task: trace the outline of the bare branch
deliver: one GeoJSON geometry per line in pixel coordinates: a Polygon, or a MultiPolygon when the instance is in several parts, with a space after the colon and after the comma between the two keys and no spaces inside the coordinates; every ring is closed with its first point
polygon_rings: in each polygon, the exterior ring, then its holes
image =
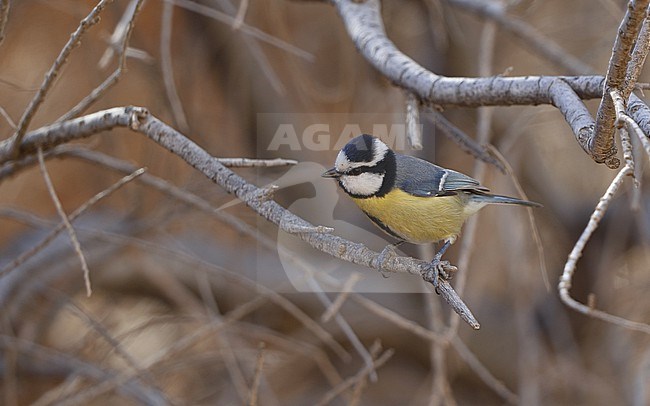
{"type": "Polygon", "coordinates": [[[112,0],[100,0],[92,10],[81,22],[64,47],[47,73],[43,82],[37,93],[31,101],[29,105],[24,112],[17,129],[12,138],[12,155],[16,158],[19,154],[19,148],[23,137],[33,117],[45,99],[48,93],[66,62],[73,49],[77,47],[86,31],[99,22],[99,15],[103,10],[112,0]]]}
{"type": "Polygon", "coordinates": [[[635,44],[625,77],[624,84],[622,90],[622,95],[626,98],[630,95],[632,91],[637,84],[638,79],[640,75],[650,48],[650,18],[646,16],[635,44]]]}
{"type": "Polygon", "coordinates": [[[17,128],[17,126],[11,117],[4,108],[0,106],[0,113],[4,119],[5,119],[12,129],[16,130],[17,128]]]}
{"type": "MultiPolygon", "coordinates": [[[[239,28],[241,32],[251,36],[269,44],[306,60],[311,62],[315,59],[314,55],[295,46],[287,43],[269,34],[254,27],[248,25],[242,22],[239,28]]],[[[211,8],[189,0],[164,0],[172,2],[175,5],[196,13],[206,16],[227,24],[234,24],[235,18],[211,8]]]]}
{"type": "MultiPolygon", "coordinates": [[[[497,76],[484,78],[450,77],[441,76],[427,70],[404,54],[387,38],[384,28],[378,0],[367,0],[361,3],[350,0],[332,0],[344,22],[351,40],[369,63],[394,84],[417,96],[422,102],[434,107],[438,105],[451,105],[472,107],[486,105],[523,105],[552,104],[559,108],[570,126],[583,149],[597,162],[603,162],[600,145],[594,142],[593,120],[579,99],[602,97],[603,92],[603,78],[599,76],[561,77],[546,76],[538,77],[505,77],[497,76]],[[570,89],[564,86],[561,82],[566,83],[570,89]]],[[[615,160],[607,160],[610,165],[616,164],[615,160]]]]}
{"type": "Polygon", "coordinates": [[[432,109],[433,121],[438,129],[442,131],[444,135],[456,143],[460,148],[460,149],[485,162],[493,165],[498,168],[502,173],[506,170],[499,161],[489,153],[489,151],[485,145],[481,145],[474,140],[453,124],[440,113],[432,109]]]}
{"type": "Polygon", "coordinates": [[[103,382],[114,382],[118,386],[119,392],[130,397],[136,402],[147,404],[166,404],[165,396],[152,388],[142,387],[136,379],[126,380],[122,379],[120,374],[114,370],[102,368],[92,363],[83,361],[80,359],[34,343],[20,338],[0,334],[0,348],[9,348],[12,346],[22,353],[38,358],[43,359],[52,364],[66,366],[75,371],[76,374],[80,374],[89,378],[98,383],[103,382]]]}
{"type": "MultiPolygon", "coordinates": [[[[26,251],[0,269],[0,278],[5,276],[10,272],[26,261],[47,246],[62,231],[67,227],[63,221],[53,229],[39,242],[33,245],[26,251]]],[[[68,216],[67,217],[70,223],[72,222],[101,200],[109,196],[121,187],[137,177],[145,173],[144,167],[140,169],[136,169],[130,174],[124,177],[108,188],[97,194],[87,201],[68,216]]],[[[64,153],[68,150],[64,149],[57,152],[64,153]]]]}
{"type": "MultiPolygon", "coordinates": [[[[266,77],[271,85],[278,94],[283,95],[285,94],[285,88],[274,69],[271,65],[267,56],[261,48],[259,43],[252,37],[245,34],[242,39],[249,49],[250,53],[256,61],[256,64],[266,77]]],[[[231,0],[216,0],[216,2],[221,9],[221,10],[230,15],[234,14],[239,11],[233,4],[231,0]]]]}
{"type": "Polygon", "coordinates": [[[62,220],[64,225],[68,232],[71,243],[80,261],[83,272],[87,295],[89,297],[91,296],[92,292],[90,281],[90,272],[87,263],[76,234],[71,224],[69,219],[64,210],[55,190],[48,172],[46,168],[43,156],[42,148],[39,147],[37,153],[40,169],[49,193],[58,213],[62,220]]]}
{"type": "Polygon", "coordinates": [[[174,78],[174,73],[171,50],[171,41],[173,25],[173,19],[174,7],[173,3],[165,1],[163,4],[160,40],[161,66],[165,91],[176,123],[183,133],[188,133],[190,129],[180,97],[178,93],[174,78]]]}
{"type": "Polygon", "coordinates": [[[250,392],[248,406],[257,406],[258,402],[258,392],[261,379],[261,375],[264,363],[265,347],[264,342],[261,342],[259,346],[255,370],[254,377],[250,392]]]}
{"type": "MultiPolygon", "coordinates": [[[[271,199],[264,199],[264,190],[247,182],[224,166],[197,145],[150,114],[146,109],[139,107],[119,107],[98,112],[76,119],[54,124],[29,133],[22,142],[20,150],[23,154],[34,153],[37,148],[49,149],[73,139],[85,138],[99,132],[109,130],[118,126],[129,128],[145,135],[160,145],[183,159],[196,169],[247,204],[252,209],[263,217],[286,231],[294,227],[314,227],[313,225],[290,212],[271,199]]],[[[371,250],[362,244],[352,242],[334,235],[321,233],[299,233],[299,237],[314,248],[340,259],[382,271],[409,273],[426,278],[432,273],[432,263],[408,257],[392,257],[385,260],[380,253],[371,250]]],[[[475,329],[481,328],[473,315],[448,282],[443,279],[438,289],[441,295],[463,319],[475,329]]],[[[0,144],[0,165],[12,159],[10,145],[5,141],[0,144]]],[[[447,271],[452,273],[457,269],[446,263],[447,271]]]]}
{"type": "MultiPolygon", "coordinates": [[[[650,158],[650,139],[642,127],[642,124],[646,126],[645,130],[648,130],[647,126],[649,122],[650,114],[650,110],[647,105],[633,94],[630,94],[630,103],[627,110],[630,114],[628,116],[627,112],[617,113],[617,119],[620,119],[627,127],[629,132],[635,134],[641,143],[649,158],[650,158]]],[[[632,155],[630,151],[626,153],[632,155]]]]}
{"type": "Polygon", "coordinates": [[[513,34],[528,46],[527,49],[536,52],[550,61],[557,66],[562,68],[573,74],[587,74],[592,72],[593,68],[583,62],[566,51],[559,45],[545,36],[527,23],[511,15],[507,14],[505,9],[502,5],[495,1],[473,0],[446,0],[450,5],[492,20],[498,23],[501,28],[513,34]]]}
{"type": "Polygon", "coordinates": [[[321,317],[321,322],[325,323],[329,321],[333,316],[337,314],[352,290],[353,286],[362,278],[359,274],[355,272],[349,276],[341,288],[341,292],[325,311],[321,317]]]}
{"type": "MultiPolygon", "coordinates": [[[[610,94],[611,90],[620,89],[624,86],[628,67],[641,25],[647,13],[649,0],[629,0],[628,9],[619,27],[618,34],[614,43],[608,67],[603,93],[596,117],[596,124],[594,132],[594,136],[589,145],[596,162],[604,162],[611,168],[619,167],[614,156],[617,152],[614,140],[614,127],[615,115],[614,106],[610,94]]],[[[627,99],[630,94],[623,94],[623,99],[627,99]]]]}
{"type": "Polygon", "coordinates": [[[628,329],[650,334],[650,325],[628,320],[585,305],[572,298],[569,293],[572,283],[572,279],[575,272],[577,263],[582,254],[583,250],[605,213],[613,197],[623,182],[624,178],[632,173],[630,166],[625,166],[618,173],[597,205],[590,218],[589,222],[570,253],[559,282],[558,288],[560,297],[565,304],[571,308],[581,313],[622,327],[628,329]]]}
{"type": "Polygon", "coordinates": [[[143,1],[137,0],[130,0],[119,21],[116,25],[110,38],[108,41],[109,45],[100,59],[98,65],[100,69],[105,69],[114,55],[116,51],[121,54],[126,54],[126,49],[124,46],[125,40],[129,35],[128,31],[131,29],[134,16],[139,12],[139,8],[143,5],[143,1]]]}
{"type": "Polygon", "coordinates": [[[594,132],[595,122],[593,118],[586,107],[581,101],[572,88],[563,79],[555,79],[549,86],[550,97],[553,105],[561,112],[572,129],[578,143],[588,155],[595,159],[595,156],[592,151],[592,139],[594,132]]]}
{"type": "Polygon", "coordinates": [[[482,381],[492,389],[496,393],[509,403],[515,405],[520,403],[517,395],[511,391],[486,368],[475,355],[470,350],[459,337],[455,337],[451,342],[453,347],[459,355],[479,377],[482,381]]]}
{"type": "Polygon", "coordinates": [[[422,150],[423,147],[422,142],[422,135],[419,112],[420,107],[419,102],[413,93],[406,93],[406,127],[408,142],[412,149],[417,150],[422,150]]]}
{"type": "Polygon", "coordinates": [[[333,228],[319,225],[320,226],[310,226],[298,225],[291,223],[282,228],[286,231],[291,234],[314,233],[321,233],[328,234],[333,232],[334,230],[333,228]]]}
{"type": "MultiPolygon", "coordinates": [[[[537,251],[539,264],[543,282],[548,292],[550,292],[551,288],[545,256],[544,249],[539,228],[532,209],[527,207],[527,214],[533,238],[537,251]]],[[[496,148],[492,147],[491,151],[503,164],[506,169],[506,172],[510,177],[520,198],[526,200],[530,200],[510,164],[505,158],[496,148]]]]}
{"type": "Polygon", "coordinates": [[[630,116],[639,126],[647,138],[650,133],[650,109],[646,103],[632,92],[628,101],[628,105],[627,110],[630,116]]]}
{"type": "Polygon", "coordinates": [[[372,365],[364,367],[356,374],[343,382],[324,395],[322,399],[316,405],[325,405],[330,404],[333,399],[340,393],[346,390],[362,379],[368,376],[369,373],[379,368],[389,360],[394,353],[394,350],[388,349],[374,361],[372,365]]]}
{"type": "Polygon", "coordinates": [[[628,125],[630,130],[634,131],[634,127],[641,131],[638,126],[625,112],[625,102],[620,92],[616,90],[610,91],[610,96],[614,104],[616,119],[616,124],[619,129],[624,158],[626,165],[630,167],[632,173],[633,175],[635,166],[633,156],[632,146],[628,131],[624,126],[628,125]]]}
{"type": "Polygon", "coordinates": [[[240,158],[218,158],[218,161],[223,165],[227,167],[233,167],[237,168],[248,167],[277,167],[295,165],[299,162],[291,159],[276,158],[272,159],[262,159],[240,158]]]}
{"type": "Polygon", "coordinates": [[[248,11],[249,0],[241,0],[240,3],[239,8],[235,17],[235,19],[232,25],[233,29],[236,30],[240,28],[244,21],[246,15],[247,9],[248,11]]]}
{"type": "Polygon", "coordinates": [[[144,3],[144,0],[133,0],[137,2],[130,3],[129,8],[123,17],[130,17],[128,18],[122,40],[119,57],[118,66],[114,72],[102,83],[97,87],[91,91],[88,95],[69,111],[57,120],[57,122],[67,120],[76,117],[84,112],[112,87],[118,82],[122,74],[126,69],[126,62],[128,46],[134,27],[136,19],[144,3]],[[132,4],[134,9],[130,10],[132,4]],[[127,13],[131,10],[131,14],[127,13]]]}

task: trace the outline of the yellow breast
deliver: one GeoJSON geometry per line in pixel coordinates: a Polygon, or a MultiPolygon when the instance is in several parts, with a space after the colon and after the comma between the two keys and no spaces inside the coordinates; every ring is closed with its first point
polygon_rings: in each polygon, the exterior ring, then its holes
{"type": "Polygon", "coordinates": [[[382,197],[374,197],[362,199],[354,198],[352,199],[366,214],[379,220],[395,234],[407,241],[413,243],[422,243],[435,242],[450,238],[455,238],[460,232],[462,225],[469,215],[464,209],[462,197],[458,196],[432,197],[419,197],[411,195],[398,189],[395,189],[382,197]]]}

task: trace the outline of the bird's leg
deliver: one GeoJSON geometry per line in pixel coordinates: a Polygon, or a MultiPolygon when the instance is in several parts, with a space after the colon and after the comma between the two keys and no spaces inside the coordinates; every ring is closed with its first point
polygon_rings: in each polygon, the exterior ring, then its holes
{"type": "Polygon", "coordinates": [[[379,271],[384,278],[388,278],[390,276],[383,272],[384,265],[387,260],[396,255],[395,249],[404,243],[406,241],[397,241],[397,242],[387,245],[381,252],[377,258],[379,271]]]}
{"type": "Polygon", "coordinates": [[[444,243],[438,252],[437,252],[432,261],[431,264],[433,275],[432,282],[437,294],[438,292],[439,278],[441,277],[445,280],[451,279],[451,275],[444,270],[443,261],[440,260],[452,243],[452,240],[447,239],[444,243]]]}

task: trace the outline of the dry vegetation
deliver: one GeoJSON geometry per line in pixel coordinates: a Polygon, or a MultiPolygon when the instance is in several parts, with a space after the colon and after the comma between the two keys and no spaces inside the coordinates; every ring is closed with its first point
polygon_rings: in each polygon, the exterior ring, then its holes
{"type": "MultiPolygon", "coordinates": [[[[387,0],[380,5],[388,36],[400,50],[434,73],[451,77],[609,74],[608,81],[616,76],[612,53],[622,61],[623,80],[610,83],[614,98],[621,97],[618,114],[603,112],[612,99],[584,91],[580,96],[598,125],[593,137],[619,144],[620,186],[574,268],[566,260],[617,172],[606,148],[588,150],[548,99],[504,108],[505,102],[437,103],[372,66],[372,60],[346,29],[346,9],[374,7],[376,0],[358,4],[300,1],[164,0],[0,0],[0,105],[2,109],[0,165],[0,404],[255,404],[266,405],[341,404],[648,404],[650,400],[650,312],[650,205],[646,151],[634,128],[644,104],[625,105],[648,48],[648,20],[636,26],[641,32],[630,70],[624,72],[635,41],[616,36],[628,4],[620,0],[541,1],[387,0]],[[482,325],[479,331],[467,326],[418,274],[397,273],[409,258],[389,264],[389,278],[376,272],[376,251],[344,261],[328,255],[328,241],[339,236],[379,251],[388,243],[345,197],[317,174],[335,160],[334,135],[327,149],[267,149],[280,123],[329,125],[332,135],[354,122],[369,133],[377,123],[403,123],[407,104],[420,113],[423,149],[406,151],[475,176],[497,193],[526,196],[545,205],[530,218],[525,209],[490,207],[469,223],[446,257],[460,270],[451,284],[482,325]],[[121,110],[121,124],[70,142],[32,142],[44,126],[113,107],[144,106],[149,112],[121,110]],[[299,165],[246,168],[221,160],[254,186],[280,185],[279,191],[231,186],[240,181],[215,162],[201,166],[194,146],[178,147],[183,135],[217,158],[294,159],[299,165]],[[274,201],[313,224],[334,227],[332,235],[293,219],[259,216],[274,201]],[[179,131],[166,140],[150,131],[156,119],[179,131]],[[438,103],[456,135],[441,130],[438,103]],[[254,210],[238,202],[227,190],[246,200],[254,210]],[[555,288],[564,268],[563,290],[555,288]],[[13,150],[17,137],[25,144],[13,150]]],[[[430,258],[431,248],[405,247],[405,256],[430,258]]],[[[629,34],[635,16],[643,21],[648,1],[631,1],[641,12],[630,16],[629,34]]],[[[53,134],[66,135],[66,128],[56,127],[53,134]]]]}

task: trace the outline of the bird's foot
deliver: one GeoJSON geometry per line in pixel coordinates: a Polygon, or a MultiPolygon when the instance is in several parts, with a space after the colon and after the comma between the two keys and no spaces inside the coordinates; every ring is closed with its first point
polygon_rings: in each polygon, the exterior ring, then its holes
{"type": "Polygon", "coordinates": [[[427,270],[423,276],[424,280],[431,283],[434,287],[436,293],[439,294],[438,288],[439,288],[441,280],[448,281],[452,279],[454,275],[457,271],[457,268],[448,261],[442,260],[437,256],[430,264],[427,270]]]}

